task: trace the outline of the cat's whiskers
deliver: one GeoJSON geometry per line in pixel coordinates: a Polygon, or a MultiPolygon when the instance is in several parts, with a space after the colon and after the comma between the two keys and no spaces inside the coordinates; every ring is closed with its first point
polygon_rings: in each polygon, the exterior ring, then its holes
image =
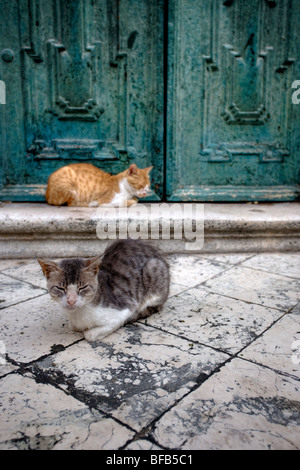
{"type": "Polygon", "coordinates": [[[50,260],[38,260],[47,279],[48,290],[68,318],[70,330],[82,331],[86,339],[90,341],[99,340],[115,331],[123,325],[131,321],[135,321],[145,316],[145,310],[160,307],[164,304],[168,296],[170,279],[168,263],[152,244],[136,240],[126,239],[128,240],[118,240],[108,246],[102,256],[86,259],[80,258],[66,259],[57,263],[50,260]]]}

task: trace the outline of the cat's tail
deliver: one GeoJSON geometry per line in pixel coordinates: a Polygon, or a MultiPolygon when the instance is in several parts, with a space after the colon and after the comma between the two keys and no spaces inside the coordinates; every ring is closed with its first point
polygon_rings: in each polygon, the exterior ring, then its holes
{"type": "Polygon", "coordinates": [[[46,200],[50,205],[54,205],[59,206],[65,204],[72,205],[77,196],[77,193],[74,181],[76,177],[75,173],[73,176],[73,170],[70,168],[63,167],[51,174],[48,180],[48,184],[45,196],[46,200]]]}

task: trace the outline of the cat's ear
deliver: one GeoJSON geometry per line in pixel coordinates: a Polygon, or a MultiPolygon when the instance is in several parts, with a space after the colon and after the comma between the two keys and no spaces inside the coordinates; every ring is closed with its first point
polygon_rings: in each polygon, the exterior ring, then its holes
{"type": "Polygon", "coordinates": [[[144,170],[148,175],[149,173],[153,168],[153,166],[151,166],[144,169],[144,170]]]}
{"type": "Polygon", "coordinates": [[[130,175],[137,174],[137,169],[138,171],[137,165],[133,163],[133,165],[132,163],[127,171],[127,174],[130,175]]]}
{"type": "Polygon", "coordinates": [[[96,275],[97,274],[100,267],[101,262],[102,258],[101,256],[96,256],[98,257],[95,257],[85,260],[85,264],[86,266],[83,271],[87,271],[92,272],[96,275]]]}
{"type": "Polygon", "coordinates": [[[57,264],[53,261],[46,259],[38,259],[38,261],[42,268],[44,274],[46,278],[49,278],[51,272],[58,271],[59,271],[59,268],[57,264]]]}

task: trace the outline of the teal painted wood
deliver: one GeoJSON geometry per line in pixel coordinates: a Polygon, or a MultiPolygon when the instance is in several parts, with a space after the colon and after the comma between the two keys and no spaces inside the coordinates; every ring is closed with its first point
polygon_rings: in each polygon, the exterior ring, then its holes
{"type": "Polygon", "coordinates": [[[265,0],[233,0],[227,1],[169,0],[168,65],[167,155],[166,182],[168,199],[185,201],[292,200],[299,196],[300,168],[300,105],[292,104],[292,82],[300,78],[299,29],[300,17],[300,2],[296,0],[279,0],[270,2],[265,0]]]}
{"type": "Polygon", "coordinates": [[[118,173],[134,162],[140,167],[155,166],[151,173],[153,193],[152,200],[160,200],[163,193],[164,160],[163,155],[164,91],[163,66],[164,0],[50,0],[2,0],[0,24],[0,79],[6,83],[6,105],[1,105],[1,161],[0,198],[15,200],[43,200],[45,185],[50,174],[59,167],[72,162],[90,162],[111,173],[118,173]]]}
{"type": "Polygon", "coordinates": [[[118,173],[134,161],[140,166],[154,165],[150,200],[160,200],[166,183],[167,198],[174,201],[293,200],[299,195],[300,144],[299,140],[300,106],[292,103],[292,82],[300,78],[299,42],[297,35],[300,13],[300,3],[296,0],[253,0],[225,0],[141,0],[2,0],[0,23],[0,79],[6,82],[6,105],[0,105],[1,146],[0,173],[0,199],[21,200],[43,200],[46,182],[51,172],[67,163],[88,161],[109,172],[118,173]],[[167,110],[164,109],[164,10],[168,2],[168,75],[167,110]],[[165,111],[167,114],[166,180],[164,184],[163,125],[165,111]]]}

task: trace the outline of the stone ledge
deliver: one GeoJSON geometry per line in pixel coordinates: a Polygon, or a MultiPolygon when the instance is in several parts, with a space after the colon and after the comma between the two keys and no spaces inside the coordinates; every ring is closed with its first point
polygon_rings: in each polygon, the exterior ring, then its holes
{"type": "MultiPolygon", "coordinates": [[[[27,258],[41,256],[61,257],[68,256],[90,256],[102,252],[108,241],[98,239],[96,232],[98,222],[104,223],[113,219],[113,210],[106,208],[54,207],[43,203],[0,203],[0,258],[27,258]]],[[[208,203],[204,204],[204,243],[201,249],[192,250],[188,240],[183,235],[181,239],[174,239],[175,222],[176,218],[183,223],[187,220],[187,216],[183,215],[175,216],[170,220],[170,239],[161,239],[161,229],[159,229],[160,238],[154,241],[162,250],[169,253],[174,252],[195,252],[204,253],[227,252],[300,251],[300,203],[266,203],[256,204],[238,203],[234,204],[208,203]]],[[[124,223],[134,221],[144,227],[144,237],[151,233],[150,225],[156,226],[160,224],[162,219],[151,212],[151,203],[137,205],[130,209],[129,216],[125,214],[123,218],[124,223]]],[[[194,228],[196,222],[190,219],[194,228]]]]}

